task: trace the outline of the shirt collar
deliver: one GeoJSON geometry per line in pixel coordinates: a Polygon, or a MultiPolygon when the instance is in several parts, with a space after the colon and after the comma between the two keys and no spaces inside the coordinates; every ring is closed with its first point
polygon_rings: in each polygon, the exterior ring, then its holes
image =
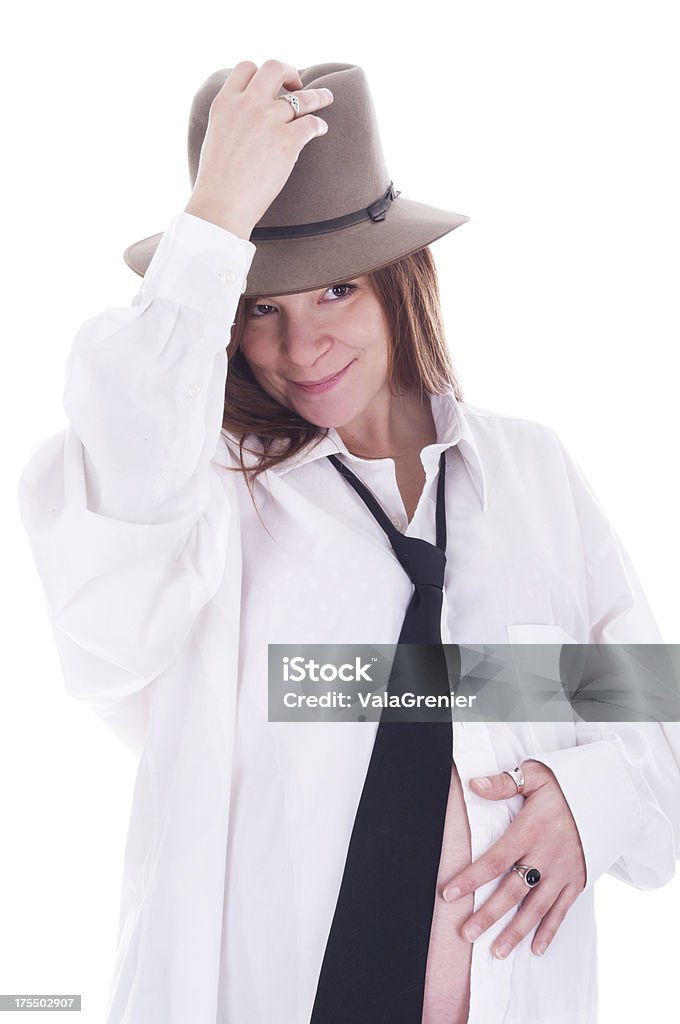
{"type": "MultiPolygon", "coordinates": [[[[452,389],[442,394],[430,394],[431,407],[438,442],[428,447],[438,456],[442,450],[457,446],[470,476],[483,511],[488,508],[487,487],[483,464],[476,441],[460,402],[456,398],[452,389]]],[[[279,477],[308,463],[333,454],[343,453],[351,462],[367,462],[349,451],[335,428],[329,428],[327,435],[312,443],[300,452],[283,460],[269,470],[279,477]]],[[[256,451],[243,451],[243,459],[246,466],[253,466],[257,461],[260,448],[251,435],[248,439],[248,446],[256,451]]]]}

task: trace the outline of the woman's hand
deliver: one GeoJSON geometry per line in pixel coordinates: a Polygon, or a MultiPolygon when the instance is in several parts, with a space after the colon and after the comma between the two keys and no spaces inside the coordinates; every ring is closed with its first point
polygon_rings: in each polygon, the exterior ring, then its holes
{"type": "Polygon", "coordinates": [[[233,68],[211,104],[207,129],[202,146],[196,181],[185,211],[207,219],[247,239],[254,227],[284,186],[304,145],[327,130],[327,123],[310,112],[330,104],[334,98],[328,89],[306,89],[297,71],[292,65],[275,60],[267,60],[258,68],[252,61],[242,61],[233,68]],[[282,87],[295,93],[300,102],[300,112],[296,116],[291,105],[278,99],[282,87]]]}
{"type": "MultiPolygon", "coordinates": [[[[485,902],[462,926],[462,933],[472,941],[521,901],[521,907],[494,943],[493,955],[504,959],[539,922],[532,946],[533,952],[540,955],[552,940],[569,909],[586,884],[586,865],[578,832],[568,804],[552,770],[540,762],[526,761],[521,765],[525,780],[524,804],[504,834],[484,855],[453,877],[442,887],[444,898],[451,900],[467,894],[507,871],[508,876],[485,902]],[[510,870],[516,862],[538,868],[542,878],[531,890],[517,872],[510,870]],[[468,933],[471,926],[478,926],[477,934],[468,933]],[[450,893],[455,886],[459,893],[450,893]]],[[[509,775],[502,773],[487,777],[492,787],[486,791],[475,778],[471,780],[471,787],[476,794],[492,800],[507,799],[517,795],[517,787],[509,775]]]]}

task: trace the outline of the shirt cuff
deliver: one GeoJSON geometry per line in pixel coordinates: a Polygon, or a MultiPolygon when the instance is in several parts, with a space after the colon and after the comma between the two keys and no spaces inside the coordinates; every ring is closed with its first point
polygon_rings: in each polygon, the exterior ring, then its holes
{"type": "Polygon", "coordinates": [[[239,298],[246,288],[247,277],[256,249],[254,244],[215,224],[182,210],[174,217],[163,234],[145,274],[135,302],[143,302],[155,296],[197,310],[207,317],[232,325],[239,298]]]}
{"type": "Polygon", "coordinates": [[[585,891],[622,856],[644,827],[644,810],[633,780],[614,740],[597,740],[524,759],[541,762],[553,771],[572,813],[581,840],[586,866],[586,878],[585,891]]]}

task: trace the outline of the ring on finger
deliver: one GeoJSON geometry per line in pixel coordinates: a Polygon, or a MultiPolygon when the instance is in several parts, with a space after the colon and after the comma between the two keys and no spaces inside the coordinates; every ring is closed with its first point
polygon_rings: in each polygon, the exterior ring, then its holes
{"type": "Polygon", "coordinates": [[[287,101],[292,108],[294,112],[294,118],[298,116],[300,112],[300,103],[299,99],[294,93],[288,93],[278,97],[280,99],[287,101]]]}
{"type": "Polygon", "coordinates": [[[541,874],[538,869],[525,864],[515,863],[512,868],[513,871],[517,872],[529,888],[536,886],[541,879],[541,874]]]}

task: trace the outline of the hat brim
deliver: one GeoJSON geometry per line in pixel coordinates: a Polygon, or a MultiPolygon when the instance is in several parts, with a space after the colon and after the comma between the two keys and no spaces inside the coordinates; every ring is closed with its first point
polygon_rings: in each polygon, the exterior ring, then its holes
{"type": "MultiPolygon", "coordinates": [[[[293,238],[255,241],[256,249],[247,277],[246,297],[287,294],[306,291],[358,277],[383,267],[426,246],[469,220],[468,216],[441,209],[399,196],[391,204],[383,221],[366,220],[352,226],[317,235],[293,238]]],[[[125,250],[123,257],[127,265],[140,276],[144,276],[163,234],[159,233],[134,243],[125,250]]]]}

